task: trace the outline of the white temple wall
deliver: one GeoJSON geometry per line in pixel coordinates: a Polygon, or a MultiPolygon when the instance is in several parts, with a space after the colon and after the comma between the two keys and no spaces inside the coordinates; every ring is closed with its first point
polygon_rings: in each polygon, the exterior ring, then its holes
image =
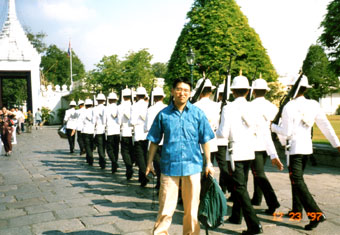
{"type": "Polygon", "coordinates": [[[333,115],[337,112],[336,111],[340,104],[340,93],[336,93],[332,94],[320,99],[319,102],[321,106],[321,107],[327,115],[333,115]]]}
{"type": "Polygon", "coordinates": [[[64,100],[63,97],[68,95],[72,92],[68,90],[66,85],[63,85],[61,90],[59,85],[56,85],[54,89],[53,90],[51,84],[46,87],[42,85],[41,88],[41,100],[40,104],[41,104],[40,108],[44,107],[49,108],[53,113],[54,111],[54,119],[52,123],[59,123],[63,120],[58,120],[58,110],[62,108],[68,108],[68,102],[65,102],[65,98],[64,100]]]}

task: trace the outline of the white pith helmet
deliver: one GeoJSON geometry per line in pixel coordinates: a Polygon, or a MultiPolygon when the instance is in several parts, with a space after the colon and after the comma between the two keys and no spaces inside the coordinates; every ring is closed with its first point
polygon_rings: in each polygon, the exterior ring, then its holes
{"type": "Polygon", "coordinates": [[[250,89],[249,82],[247,78],[248,77],[243,76],[242,73],[242,69],[240,72],[240,75],[234,78],[231,85],[230,89],[250,89]]]}

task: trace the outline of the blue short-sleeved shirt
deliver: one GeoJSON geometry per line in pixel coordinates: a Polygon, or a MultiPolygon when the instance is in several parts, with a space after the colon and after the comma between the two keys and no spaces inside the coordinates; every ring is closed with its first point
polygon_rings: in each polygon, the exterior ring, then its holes
{"type": "Polygon", "coordinates": [[[200,144],[203,144],[214,138],[214,134],[203,111],[197,107],[193,105],[188,101],[182,113],[172,104],[171,104],[158,113],[148,134],[147,139],[154,143],[159,144],[164,134],[164,140],[160,162],[161,172],[166,175],[171,176],[186,176],[195,174],[202,171],[203,161],[200,148],[200,144]]]}

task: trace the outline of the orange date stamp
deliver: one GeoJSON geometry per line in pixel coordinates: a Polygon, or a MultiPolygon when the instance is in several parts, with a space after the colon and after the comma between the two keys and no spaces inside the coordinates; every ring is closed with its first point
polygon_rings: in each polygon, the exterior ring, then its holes
{"type": "MultiPolygon", "coordinates": [[[[321,216],[324,214],[321,212],[307,212],[307,214],[308,218],[312,221],[319,221],[321,216]]],[[[288,214],[289,220],[290,221],[300,221],[302,218],[302,213],[300,212],[291,212],[288,214]]],[[[285,214],[282,212],[276,212],[274,213],[273,214],[273,220],[276,221],[282,221],[285,214]]]]}

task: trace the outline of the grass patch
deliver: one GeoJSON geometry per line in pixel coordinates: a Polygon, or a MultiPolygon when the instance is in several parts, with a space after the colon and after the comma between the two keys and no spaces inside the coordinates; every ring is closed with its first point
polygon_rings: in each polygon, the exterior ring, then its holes
{"type": "MultiPolygon", "coordinates": [[[[313,131],[313,143],[330,144],[329,142],[316,125],[317,124],[314,124],[313,131]]],[[[340,115],[329,115],[327,117],[335,131],[337,136],[340,137],[340,115]]]]}

